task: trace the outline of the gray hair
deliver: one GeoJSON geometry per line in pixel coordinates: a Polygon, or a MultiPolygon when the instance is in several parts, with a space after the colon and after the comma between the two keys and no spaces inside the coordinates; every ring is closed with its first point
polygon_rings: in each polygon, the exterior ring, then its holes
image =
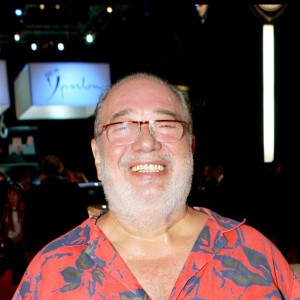
{"type": "Polygon", "coordinates": [[[140,72],[128,75],[119,80],[104,92],[101,96],[96,107],[94,115],[94,136],[96,140],[99,136],[100,132],[99,131],[99,126],[103,105],[107,97],[115,88],[124,83],[136,78],[145,78],[156,82],[169,88],[174,94],[182,106],[185,120],[187,123],[187,128],[189,133],[192,134],[192,126],[193,128],[192,119],[192,115],[190,103],[188,96],[188,94],[175,85],[171,84],[167,81],[155,75],[147,73],[140,72]]]}

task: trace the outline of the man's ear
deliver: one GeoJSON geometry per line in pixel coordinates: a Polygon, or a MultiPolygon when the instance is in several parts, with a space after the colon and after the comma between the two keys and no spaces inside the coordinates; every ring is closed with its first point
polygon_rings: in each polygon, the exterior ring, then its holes
{"type": "Polygon", "coordinates": [[[100,163],[100,159],[99,148],[95,139],[93,138],[91,141],[91,146],[94,158],[95,165],[96,167],[98,180],[101,181],[102,176],[101,178],[100,163]]]}
{"type": "Polygon", "coordinates": [[[191,144],[192,150],[192,154],[194,154],[195,150],[195,137],[196,136],[192,135],[192,146],[191,144]]]}

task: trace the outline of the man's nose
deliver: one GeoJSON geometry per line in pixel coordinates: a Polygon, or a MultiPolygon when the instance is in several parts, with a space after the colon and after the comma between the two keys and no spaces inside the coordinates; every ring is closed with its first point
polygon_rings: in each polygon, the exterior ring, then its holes
{"type": "Polygon", "coordinates": [[[135,151],[139,151],[150,152],[154,150],[159,150],[161,147],[161,143],[156,141],[156,140],[151,127],[149,127],[149,124],[141,124],[140,127],[140,131],[139,135],[136,140],[132,145],[132,149],[135,151]]]}

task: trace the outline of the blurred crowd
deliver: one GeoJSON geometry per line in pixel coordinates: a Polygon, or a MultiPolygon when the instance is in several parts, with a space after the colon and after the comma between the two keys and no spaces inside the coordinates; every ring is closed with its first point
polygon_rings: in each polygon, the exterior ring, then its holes
{"type": "Polygon", "coordinates": [[[82,188],[82,184],[89,182],[82,172],[73,172],[65,168],[62,160],[56,156],[51,155],[44,158],[40,166],[40,174],[34,174],[37,170],[27,165],[17,166],[13,167],[7,172],[0,170],[0,277],[9,269],[12,271],[12,284],[17,286],[28,264],[37,252],[45,245],[56,238],[64,234],[78,225],[89,217],[88,210],[88,206],[94,203],[98,203],[105,202],[102,189],[98,187],[98,191],[82,188]],[[32,180],[37,176],[38,182],[32,180]]]}

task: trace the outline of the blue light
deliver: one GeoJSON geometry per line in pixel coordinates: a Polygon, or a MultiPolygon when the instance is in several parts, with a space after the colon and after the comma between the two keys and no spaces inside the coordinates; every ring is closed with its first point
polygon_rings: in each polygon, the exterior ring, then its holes
{"type": "Polygon", "coordinates": [[[22,16],[23,13],[21,9],[15,9],[15,15],[18,16],[22,16]]]}

